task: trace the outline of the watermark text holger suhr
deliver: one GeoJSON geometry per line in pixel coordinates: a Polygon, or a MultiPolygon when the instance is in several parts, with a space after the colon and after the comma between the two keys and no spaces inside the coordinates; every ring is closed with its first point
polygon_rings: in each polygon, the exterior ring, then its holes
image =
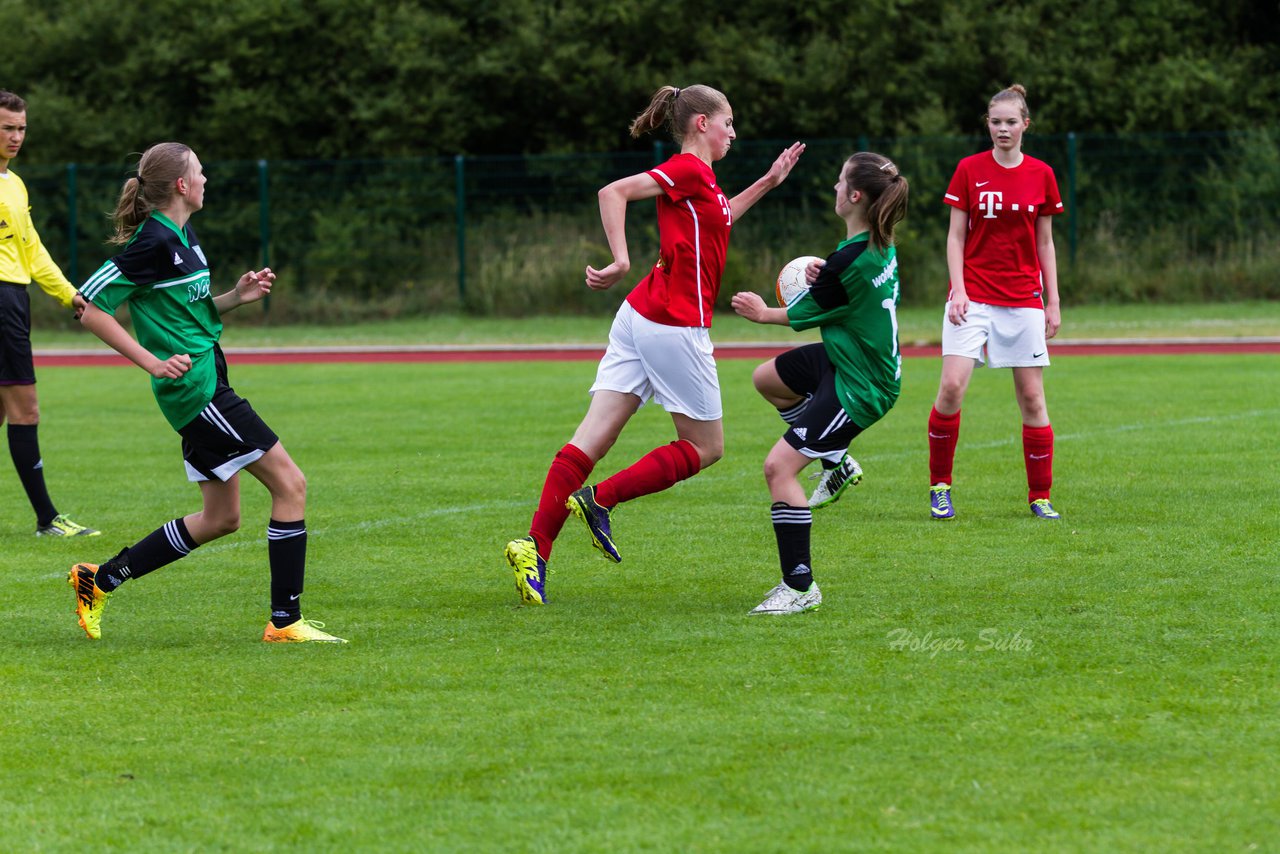
{"type": "Polygon", "coordinates": [[[976,637],[971,639],[959,636],[935,636],[932,631],[927,631],[922,635],[908,628],[895,628],[885,635],[891,650],[915,653],[927,653],[931,659],[942,653],[971,651],[976,652],[1030,652],[1034,645],[1033,640],[1024,636],[1020,628],[1011,634],[989,626],[978,631],[976,637]]]}

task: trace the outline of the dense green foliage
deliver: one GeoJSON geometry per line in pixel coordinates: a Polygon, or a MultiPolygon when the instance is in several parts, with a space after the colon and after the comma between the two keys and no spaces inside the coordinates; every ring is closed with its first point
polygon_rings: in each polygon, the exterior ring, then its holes
{"type": "MultiPolygon", "coordinates": [[[[580,530],[568,528],[556,548],[546,609],[519,608],[501,546],[527,526],[548,462],[584,409],[592,363],[232,366],[232,380],[274,426],[309,477],[307,613],[352,642],[342,648],[270,648],[257,640],[267,617],[266,491],[245,477],[242,530],[118,591],[105,613],[101,643],[83,638],[63,576],[71,561],[104,557],[199,502],[183,475],[177,440],[154,409],[145,374],[133,367],[42,370],[41,377],[45,469],[60,507],[105,530],[94,542],[38,540],[13,471],[0,475],[0,541],[6,554],[0,655],[0,837],[11,852],[338,851],[789,851],[1265,851],[1277,837],[1277,648],[1273,426],[1280,410],[1273,355],[1055,359],[1048,385],[1057,436],[1055,502],[1065,521],[1041,524],[1028,514],[1008,371],[979,371],[967,395],[953,524],[929,521],[923,423],[936,387],[938,360],[907,359],[900,403],[854,443],[867,480],[815,518],[813,559],[826,604],[797,620],[746,617],[779,573],[760,463],[783,424],[750,387],[754,361],[722,359],[727,457],[689,482],[626,505],[616,518],[622,565],[600,561],[580,530]]],[[[596,471],[602,478],[673,435],[669,418],[647,406],[596,471]]]]}
{"type": "Polygon", "coordinates": [[[32,162],[113,162],[164,137],[192,143],[209,160],[608,150],[627,147],[626,126],[658,84],[704,82],[723,88],[734,104],[742,133],[756,138],[843,137],[974,132],[989,94],[1016,80],[1027,85],[1037,125],[1044,133],[1224,129],[1275,123],[1280,114],[1280,25],[1273,4],[1184,0],[1109,0],[1083,5],[1047,0],[993,4],[977,0],[875,0],[857,4],[816,0],[798,6],[751,0],[713,0],[676,6],[657,0],[619,0],[383,2],[379,0],[193,0],[179,4],[114,0],[0,1],[7,43],[30,48],[7,51],[1,84],[31,100],[32,162]]]}

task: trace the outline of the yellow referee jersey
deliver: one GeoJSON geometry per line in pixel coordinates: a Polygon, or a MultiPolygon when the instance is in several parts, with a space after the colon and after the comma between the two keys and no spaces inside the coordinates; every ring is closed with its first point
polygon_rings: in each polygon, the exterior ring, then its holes
{"type": "Polygon", "coordinates": [[[11,169],[0,173],[0,281],[26,286],[34,280],[45,291],[67,308],[71,308],[75,291],[43,245],[31,219],[28,195],[24,182],[11,169]]]}

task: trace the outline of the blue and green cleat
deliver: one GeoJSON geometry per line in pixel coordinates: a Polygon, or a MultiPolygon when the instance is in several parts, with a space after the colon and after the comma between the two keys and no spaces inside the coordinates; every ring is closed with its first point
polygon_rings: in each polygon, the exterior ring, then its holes
{"type": "Polygon", "coordinates": [[[954,518],[955,514],[950,496],[951,484],[939,483],[931,487],[931,518],[939,520],[946,520],[954,518]]]}
{"type": "Polygon", "coordinates": [[[1060,520],[1061,516],[1052,506],[1049,499],[1037,499],[1030,502],[1030,510],[1037,518],[1049,520],[1060,520]]]}
{"type": "Polygon", "coordinates": [[[572,494],[566,503],[566,507],[587,525],[592,538],[592,544],[604,557],[613,562],[620,563],[621,558],[613,542],[610,521],[610,511],[595,502],[595,487],[583,487],[572,494]]]}

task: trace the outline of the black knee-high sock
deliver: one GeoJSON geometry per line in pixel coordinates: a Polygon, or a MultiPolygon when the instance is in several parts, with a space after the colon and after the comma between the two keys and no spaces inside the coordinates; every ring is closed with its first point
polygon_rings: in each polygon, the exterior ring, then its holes
{"type": "Polygon", "coordinates": [[[96,576],[96,584],[105,592],[111,592],[127,580],[140,577],[184,557],[198,546],[189,533],[182,518],[177,518],[166,523],[136,543],[101,565],[96,576]]]}
{"type": "Polygon", "coordinates": [[[37,517],[38,526],[49,525],[58,514],[48,494],[43,473],[43,465],[39,449],[37,425],[10,424],[8,426],[8,438],[10,453],[21,482],[37,517]]]}
{"type": "Polygon", "coordinates": [[[268,547],[271,578],[271,623],[279,629],[300,620],[300,596],[303,591],[304,582],[307,536],[304,520],[281,522],[271,519],[268,528],[268,547]]]}
{"type": "Polygon", "coordinates": [[[771,508],[772,521],[777,541],[783,582],[796,591],[807,591],[813,582],[810,558],[810,537],[812,521],[812,511],[807,507],[795,507],[782,502],[775,502],[771,508]]]}

